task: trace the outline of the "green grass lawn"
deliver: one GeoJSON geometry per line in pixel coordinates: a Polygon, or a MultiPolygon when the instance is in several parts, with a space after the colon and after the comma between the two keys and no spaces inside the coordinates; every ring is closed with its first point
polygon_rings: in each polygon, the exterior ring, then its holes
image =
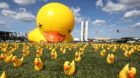
{"type": "MultiPolygon", "coordinates": [[[[133,66],[137,68],[137,73],[135,77],[136,78],[140,78],[140,52],[137,52],[133,53],[131,57],[129,58],[124,57],[123,53],[121,49],[119,49],[117,53],[114,53],[115,57],[115,62],[112,64],[111,65],[107,64],[106,59],[106,57],[102,57],[100,54],[101,49],[100,48],[99,52],[96,52],[93,47],[89,44],[88,45],[85,49],[84,54],[80,57],[82,58],[80,62],[76,62],[76,74],[72,76],[67,76],[64,74],[63,67],[64,62],[68,60],[71,61],[74,59],[74,53],[79,50],[80,47],[84,45],[85,44],[81,44],[81,46],[77,46],[75,50],[73,47],[71,51],[67,49],[66,50],[66,54],[62,54],[59,50],[59,46],[57,49],[57,53],[58,55],[56,60],[52,60],[50,56],[50,49],[49,51],[46,47],[47,44],[43,46],[43,54],[41,57],[42,60],[44,64],[44,66],[43,70],[39,71],[35,71],[34,66],[34,60],[36,56],[35,55],[36,50],[34,46],[31,46],[30,49],[30,56],[26,57],[22,66],[17,68],[14,68],[12,63],[6,63],[2,60],[0,60],[0,75],[5,69],[7,76],[7,78],[70,78],[68,77],[75,78],[117,78],[118,75],[121,69],[128,63],[130,63],[130,66],[133,66]]],[[[23,56],[22,55],[22,44],[19,44],[19,47],[13,54],[19,57],[23,56]]],[[[9,44],[9,46],[11,45],[13,44],[9,44]]],[[[112,51],[107,51],[110,52],[112,51]]],[[[130,45],[129,43],[128,45],[130,45]]],[[[138,43],[137,45],[139,45],[138,43]]]]}

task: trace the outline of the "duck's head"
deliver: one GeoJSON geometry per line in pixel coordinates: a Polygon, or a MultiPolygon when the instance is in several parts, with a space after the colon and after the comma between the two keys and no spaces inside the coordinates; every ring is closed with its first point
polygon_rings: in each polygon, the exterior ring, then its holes
{"type": "Polygon", "coordinates": [[[42,51],[38,49],[36,52],[36,54],[41,54],[42,51]]]}
{"type": "Polygon", "coordinates": [[[69,60],[68,62],[67,60],[64,64],[64,70],[69,70],[71,67],[69,60]]]}
{"type": "Polygon", "coordinates": [[[5,58],[5,54],[1,54],[0,56],[0,60],[1,59],[5,58]]]}
{"type": "Polygon", "coordinates": [[[81,55],[77,52],[75,54],[76,59],[77,58],[81,55]]]}
{"type": "Polygon", "coordinates": [[[36,18],[36,22],[38,27],[39,27],[47,41],[50,42],[60,42],[64,40],[66,35],[71,33],[73,29],[74,25],[74,16],[71,10],[65,5],[60,3],[52,2],[54,3],[50,3],[43,6],[39,11],[36,18]]]}
{"type": "Polygon", "coordinates": [[[39,58],[35,58],[34,64],[37,65],[41,64],[40,63],[40,62],[39,58]]]}
{"type": "Polygon", "coordinates": [[[65,5],[60,3],[52,2],[54,3],[50,3],[43,6],[39,11],[36,18],[36,22],[38,27],[39,27],[47,41],[50,42],[60,42],[64,40],[66,35],[71,33],[73,29],[74,25],[74,16],[71,10],[65,5]]]}
{"type": "Polygon", "coordinates": [[[55,52],[53,52],[55,51],[51,52],[51,57],[55,57],[55,52]]]}
{"type": "Polygon", "coordinates": [[[11,62],[15,62],[17,60],[17,56],[13,56],[11,62]]]}
{"type": "Polygon", "coordinates": [[[134,78],[136,74],[136,68],[135,67],[131,67],[130,70],[127,71],[129,78],[134,78]]]}
{"type": "Polygon", "coordinates": [[[112,61],[114,61],[115,56],[112,54],[111,53],[109,59],[112,61]]]}

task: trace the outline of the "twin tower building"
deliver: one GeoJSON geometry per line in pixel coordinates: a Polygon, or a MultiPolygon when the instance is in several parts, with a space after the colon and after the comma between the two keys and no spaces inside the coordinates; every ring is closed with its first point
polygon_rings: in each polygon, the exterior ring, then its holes
{"type": "Polygon", "coordinates": [[[87,41],[88,41],[88,21],[81,21],[81,41],[84,41],[82,42],[87,41]]]}

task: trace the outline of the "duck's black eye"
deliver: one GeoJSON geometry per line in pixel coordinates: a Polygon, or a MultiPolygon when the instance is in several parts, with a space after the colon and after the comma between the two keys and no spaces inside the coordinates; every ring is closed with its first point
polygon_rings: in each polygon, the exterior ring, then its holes
{"type": "Polygon", "coordinates": [[[68,63],[68,67],[70,64],[71,63],[68,63]]]}
{"type": "Polygon", "coordinates": [[[68,32],[69,33],[72,31],[69,29],[68,32]]]}
{"type": "Polygon", "coordinates": [[[39,23],[39,27],[41,28],[42,26],[43,25],[39,23]]]}

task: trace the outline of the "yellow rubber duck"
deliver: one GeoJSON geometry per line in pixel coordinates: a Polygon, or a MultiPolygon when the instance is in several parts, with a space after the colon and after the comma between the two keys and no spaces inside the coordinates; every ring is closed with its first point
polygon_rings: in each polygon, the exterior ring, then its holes
{"type": "Polygon", "coordinates": [[[50,3],[49,3],[43,6],[39,11],[37,15],[36,20],[37,28],[36,28],[29,33],[28,36],[28,40],[32,42],[42,42],[40,41],[47,42],[53,42],[51,43],[58,42],[69,42],[73,41],[73,39],[71,33],[74,27],[74,16],[71,10],[65,5],[60,3],[54,2],[50,3]]]}
{"type": "Polygon", "coordinates": [[[4,70],[0,77],[1,78],[6,78],[6,72],[4,70]]]}
{"type": "Polygon", "coordinates": [[[74,75],[76,71],[75,61],[73,60],[71,63],[68,61],[67,60],[64,64],[64,73],[67,75],[74,75]]]}
{"type": "Polygon", "coordinates": [[[107,50],[103,49],[100,54],[102,55],[100,56],[104,56],[102,57],[106,56],[106,51],[107,50]]]}
{"type": "Polygon", "coordinates": [[[14,67],[18,67],[22,65],[23,63],[24,57],[23,56],[19,59],[18,60],[17,56],[13,56],[11,61],[13,62],[14,67]]]}
{"type": "Polygon", "coordinates": [[[84,48],[81,48],[79,49],[80,55],[83,55],[84,51],[84,48]]]}
{"type": "Polygon", "coordinates": [[[35,70],[39,71],[43,69],[43,63],[41,59],[39,58],[41,57],[37,57],[36,59],[35,57],[34,63],[35,67],[34,65],[35,69],[35,70]]]}
{"type": "Polygon", "coordinates": [[[5,53],[7,49],[7,46],[3,48],[0,50],[5,53]]]}
{"type": "Polygon", "coordinates": [[[129,70],[129,64],[126,64],[122,70],[121,70],[119,74],[119,78],[134,78],[136,74],[136,68],[135,67],[131,67],[129,70]]]}
{"type": "Polygon", "coordinates": [[[132,47],[130,51],[133,53],[135,52],[135,51],[132,47]]]}
{"type": "Polygon", "coordinates": [[[114,54],[111,54],[109,53],[106,60],[108,64],[110,64],[114,63],[115,59],[115,58],[114,54]]]}
{"type": "Polygon", "coordinates": [[[94,47],[96,53],[97,51],[98,53],[99,49],[98,47],[94,47]]]}
{"type": "Polygon", "coordinates": [[[75,52],[75,61],[80,61],[81,60],[81,56],[79,52],[75,52]]]}
{"type": "Polygon", "coordinates": [[[52,59],[56,59],[57,58],[57,54],[56,50],[52,50],[51,53],[51,57],[52,59]]]}
{"type": "Polygon", "coordinates": [[[0,55],[0,59],[3,59],[5,63],[7,63],[11,62],[11,60],[13,56],[12,52],[11,54],[2,54],[0,55]]]}
{"type": "Polygon", "coordinates": [[[36,57],[38,57],[42,56],[42,52],[43,54],[42,50],[44,49],[38,49],[36,52],[36,57]]]}
{"type": "Polygon", "coordinates": [[[23,50],[22,53],[23,56],[25,57],[29,56],[29,52],[30,54],[29,50],[23,50]]]}
{"type": "Polygon", "coordinates": [[[132,52],[127,50],[124,52],[124,56],[128,58],[129,57],[132,55],[132,52]]]}
{"type": "Polygon", "coordinates": [[[66,53],[66,49],[63,49],[62,52],[64,55],[66,53]]]}
{"type": "Polygon", "coordinates": [[[115,53],[118,52],[118,48],[116,46],[111,50],[115,53]]]}

